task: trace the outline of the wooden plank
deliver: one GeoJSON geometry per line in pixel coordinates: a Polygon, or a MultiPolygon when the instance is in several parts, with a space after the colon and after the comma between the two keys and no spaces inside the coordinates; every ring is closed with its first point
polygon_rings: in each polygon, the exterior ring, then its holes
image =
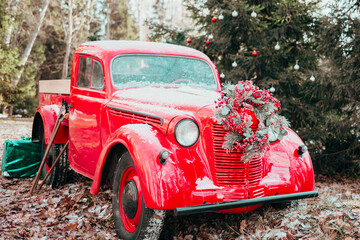
{"type": "Polygon", "coordinates": [[[40,80],[39,83],[39,92],[42,93],[62,94],[70,94],[70,79],[61,79],[57,80],[40,80]]]}

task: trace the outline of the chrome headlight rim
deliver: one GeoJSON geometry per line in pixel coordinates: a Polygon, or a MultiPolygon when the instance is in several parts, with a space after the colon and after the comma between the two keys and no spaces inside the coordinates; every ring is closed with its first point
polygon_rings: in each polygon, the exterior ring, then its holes
{"type": "Polygon", "coordinates": [[[194,146],[198,141],[200,137],[200,130],[198,125],[193,119],[187,118],[185,118],[181,120],[176,124],[174,134],[175,139],[178,144],[183,147],[187,147],[186,148],[194,146]],[[183,143],[179,140],[177,134],[178,136],[179,127],[181,127],[184,122],[190,122],[196,126],[197,132],[197,136],[193,141],[191,144],[185,144],[183,143]]]}

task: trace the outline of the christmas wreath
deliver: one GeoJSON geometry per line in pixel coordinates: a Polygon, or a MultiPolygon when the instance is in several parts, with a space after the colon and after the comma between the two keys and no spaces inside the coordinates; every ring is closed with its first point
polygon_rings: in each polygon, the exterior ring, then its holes
{"type": "Polygon", "coordinates": [[[219,99],[215,103],[214,116],[217,123],[221,124],[224,128],[229,131],[225,136],[225,140],[222,147],[228,151],[236,150],[244,153],[241,160],[247,162],[254,158],[263,156],[265,150],[269,145],[270,141],[281,140],[287,133],[286,129],[290,126],[289,121],[284,117],[277,114],[281,106],[279,100],[273,97],[269,90],[260,89],[253,85],[251,81],[240,81],[236,86],[228,83],[223,86],[223,90],[219,99]],[[253,111],[259,123],[254,132],[251,127],[256,120],[253,121],[249,109],[253,111]]]}

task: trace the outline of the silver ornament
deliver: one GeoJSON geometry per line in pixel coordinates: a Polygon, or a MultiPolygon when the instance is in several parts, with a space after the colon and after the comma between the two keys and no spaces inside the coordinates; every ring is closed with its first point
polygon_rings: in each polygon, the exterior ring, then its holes
{"type": "Polygon", "coordinates": [[[251,17],[256,18],[257,17],[257,13],[253,10],[251,14],[251,17]]]}
{"type": "Polygon", "coordinates": [[[235,9],[232,13],[233,18],[234,17],[237,17],[238,15],[238,13],[235,9]]]}
{"type": "Polygon", "coordinates": [[[233,66],[234,68],[238,66],[235,60],[232,64],[232,68],[233,66]]]}
{"type": "Polygon", "coordinates": [[[280,46],[278,42],[277,43],[274,48],[276,51],[280,50],[281,47],[280,46]]]}
{"type": "Polygon", "coordinates": [[[298,64],[298,60],[296,60],[296,65],[294,65],[294,70],[296,70],[296,71],[300,69],[300,66],[298,64]]]}

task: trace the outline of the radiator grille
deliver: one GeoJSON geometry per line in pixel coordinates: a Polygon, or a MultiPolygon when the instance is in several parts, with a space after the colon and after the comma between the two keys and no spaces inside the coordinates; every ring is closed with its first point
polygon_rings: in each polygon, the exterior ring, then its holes
{"type": "MultiPolygon", "coordinates": [[[[256,186],[262,178],[263,174],[263,162],[262,158],[254,158],[249,163],[245,163],[241,160],[242,152],[233,151],[228,153],[222,146],[225,139],[224,138],[227,132],[222,126],[218,124],[213,124],[213,137],[214,159],[217,182],[218,185],[227,186],[240,186],[249,187],[256,186]]],[[[255,130],[255,126],[253,129],[255,130]]]]}
{"type": "Polygon", "coordinates": [[[128,111],[120,109],[113,108],[109,108],[109,112],[114,115],[126,118],[135,120],[149,124],[157,124],[162,125],[162,119],[159,117],[148,115],[136,112],[128,111]]]}

